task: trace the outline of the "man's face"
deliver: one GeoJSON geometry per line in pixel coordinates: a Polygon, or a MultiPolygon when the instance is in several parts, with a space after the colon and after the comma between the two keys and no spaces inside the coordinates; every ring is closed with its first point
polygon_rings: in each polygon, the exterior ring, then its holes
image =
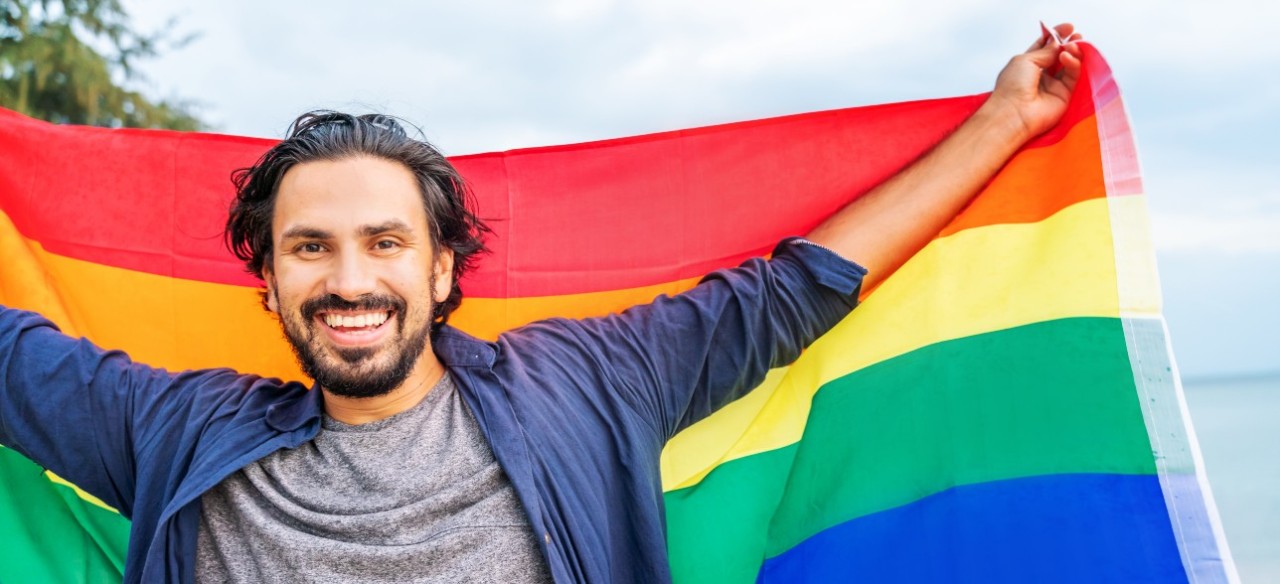
{"type": "Polygon", "coordinates": [[[282,178],[275,203],[272,230],[274,255],[267,276],[269,307],[277,314],[305,372],[331,393],[352,397],[374,397],[398,388],[426,354],[434,303],[445,301],[451,288],[452,251],[446,249],[437,257],[432,245],[426,214],[414,175],[402,164],[378,158],[359,157],[335,161],[314,161],[293,166],[282,178]]]}

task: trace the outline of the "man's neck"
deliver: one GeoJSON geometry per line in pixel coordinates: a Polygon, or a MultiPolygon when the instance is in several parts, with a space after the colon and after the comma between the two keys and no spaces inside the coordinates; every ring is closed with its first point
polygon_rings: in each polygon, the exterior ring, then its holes
{"type": "Polygon", "coordinates": [[[411,408],[421,402],[443,377],[445,370],[442,364],[428,346],[410,374],[400,386],[385,395],[369,398],[355,398],[336,395],[322,388],[325,413],[336,420],[351,425],[359,425],[387,418],[411,408]]]}

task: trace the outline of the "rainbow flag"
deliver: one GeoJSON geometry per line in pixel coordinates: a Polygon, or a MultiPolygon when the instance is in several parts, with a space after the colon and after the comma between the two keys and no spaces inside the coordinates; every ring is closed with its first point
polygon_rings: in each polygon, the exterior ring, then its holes
{"type": "MultiPolygon", "coordinates": [[[[677,582],[901,581],[1010,582],[1219,582],[1237,580],[1202,470],[1164,327],[1136,152],[1118,90],[1103,59],[1088,46],[1085,75],[1061,125],[1027,145],[938,238],[863,298],[863,305],[789,367],[773,371],[758,389],[672,439],[662,461],[672,566],[677,582]]],[[[480,338],[544,317],[598,315],[691,287],[702,274],[768,252],[780,238],[805,232],[931,147],[982,103],[983,95],[821,112],[582,144],[456,157],[494,231],[491,254],[463,284],[467,297],[454,323],[480,338]]],[[[272,142],[221,135],[56,126],[0,111],[0,304],[40,311],[68,332],[129,353],[137,360],[172,369],[223,367],[289,378],[302,378],[275,322],[259,307],[255,282],[221,245],[232,169],[250,165],[272,142]]],[[[0,450],[0,581],[109,581],[121,577],[128,522],[100,501],[5,448],[0,450]]]]}

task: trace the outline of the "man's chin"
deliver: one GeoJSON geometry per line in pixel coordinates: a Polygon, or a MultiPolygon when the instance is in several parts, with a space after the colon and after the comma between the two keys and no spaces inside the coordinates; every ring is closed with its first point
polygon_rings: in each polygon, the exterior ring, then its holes
{"type": "Polygon", "coordinates": [[[361,383],[356,380],[336,379],[331,379],[326,382],[317,381],[317,385],[327,393],[338,397],[357,399],[371,399],[381,397],[391,393],[400,385],[388,386],[371,386],[361,383]]]}
{"type": "Polygon", "coordinates": [[[330,353],[334,355],[339,363],[330,365],[330,367],[340,367],[344,366],[353,369],[359,369],[363,366],[369,366],[369,362],[375,358],[378,348],[376,347],[335,347],[330,349],[330,353]]]}
{"type": "Polygon", "coordinates": [[[337,352],[338,358],[328,357],[319,362],[304,359],[303,366],[304,372],[326,391],[338,396],[356,398],[371,398],[389,394],[401,385],[408,376],[409,370],[398,367],[396,362],[385,363],[376,363],[370,362],[376,357],[370,349],[359,349],[353,352],[364,352],[364,355],[356,355],[349,349],[345,349],[341,352],[337,352]]]}
{"type": "Polygon", "coordinates": [[[327,391],[338,396],[357,398],[372,398],[389,394],[403,384],[413,370],[428,345],[429,326],[424,327],[407,337],[396,336],[373,345],[361,346],[346,346],[328,342],[324,334],[313,329],[307,334],[290,334],[304,330],[293,330],[286,325],[285,333],[305,374],[327,391]]]}

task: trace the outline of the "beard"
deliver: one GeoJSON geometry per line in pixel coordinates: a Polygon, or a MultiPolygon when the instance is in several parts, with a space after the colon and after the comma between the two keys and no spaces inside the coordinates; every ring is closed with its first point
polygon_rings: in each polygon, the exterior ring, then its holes
{"type": "MultiPolygon", "coordinates": [[[[387,295],[366,295],[352,302],[335,295],[309,299],[287,317],[281,316],[282,328],[304,372],[321,387],[338,396],[357,398],[371,398],[386,395],[402,385],[414,368],[427,346],[432,324],[433,304],[430,297],[425,300],[425,315],[420,307],[411,315],[404,300],[400,297],[387,295]],[[335,347],[325,343],[315,316],[319,311],[389,311],[395,320],[396,334],[377,347],[335,347]]],[[[435,278],[431,277],[429,290],[435,290],[435,278]]]]}

